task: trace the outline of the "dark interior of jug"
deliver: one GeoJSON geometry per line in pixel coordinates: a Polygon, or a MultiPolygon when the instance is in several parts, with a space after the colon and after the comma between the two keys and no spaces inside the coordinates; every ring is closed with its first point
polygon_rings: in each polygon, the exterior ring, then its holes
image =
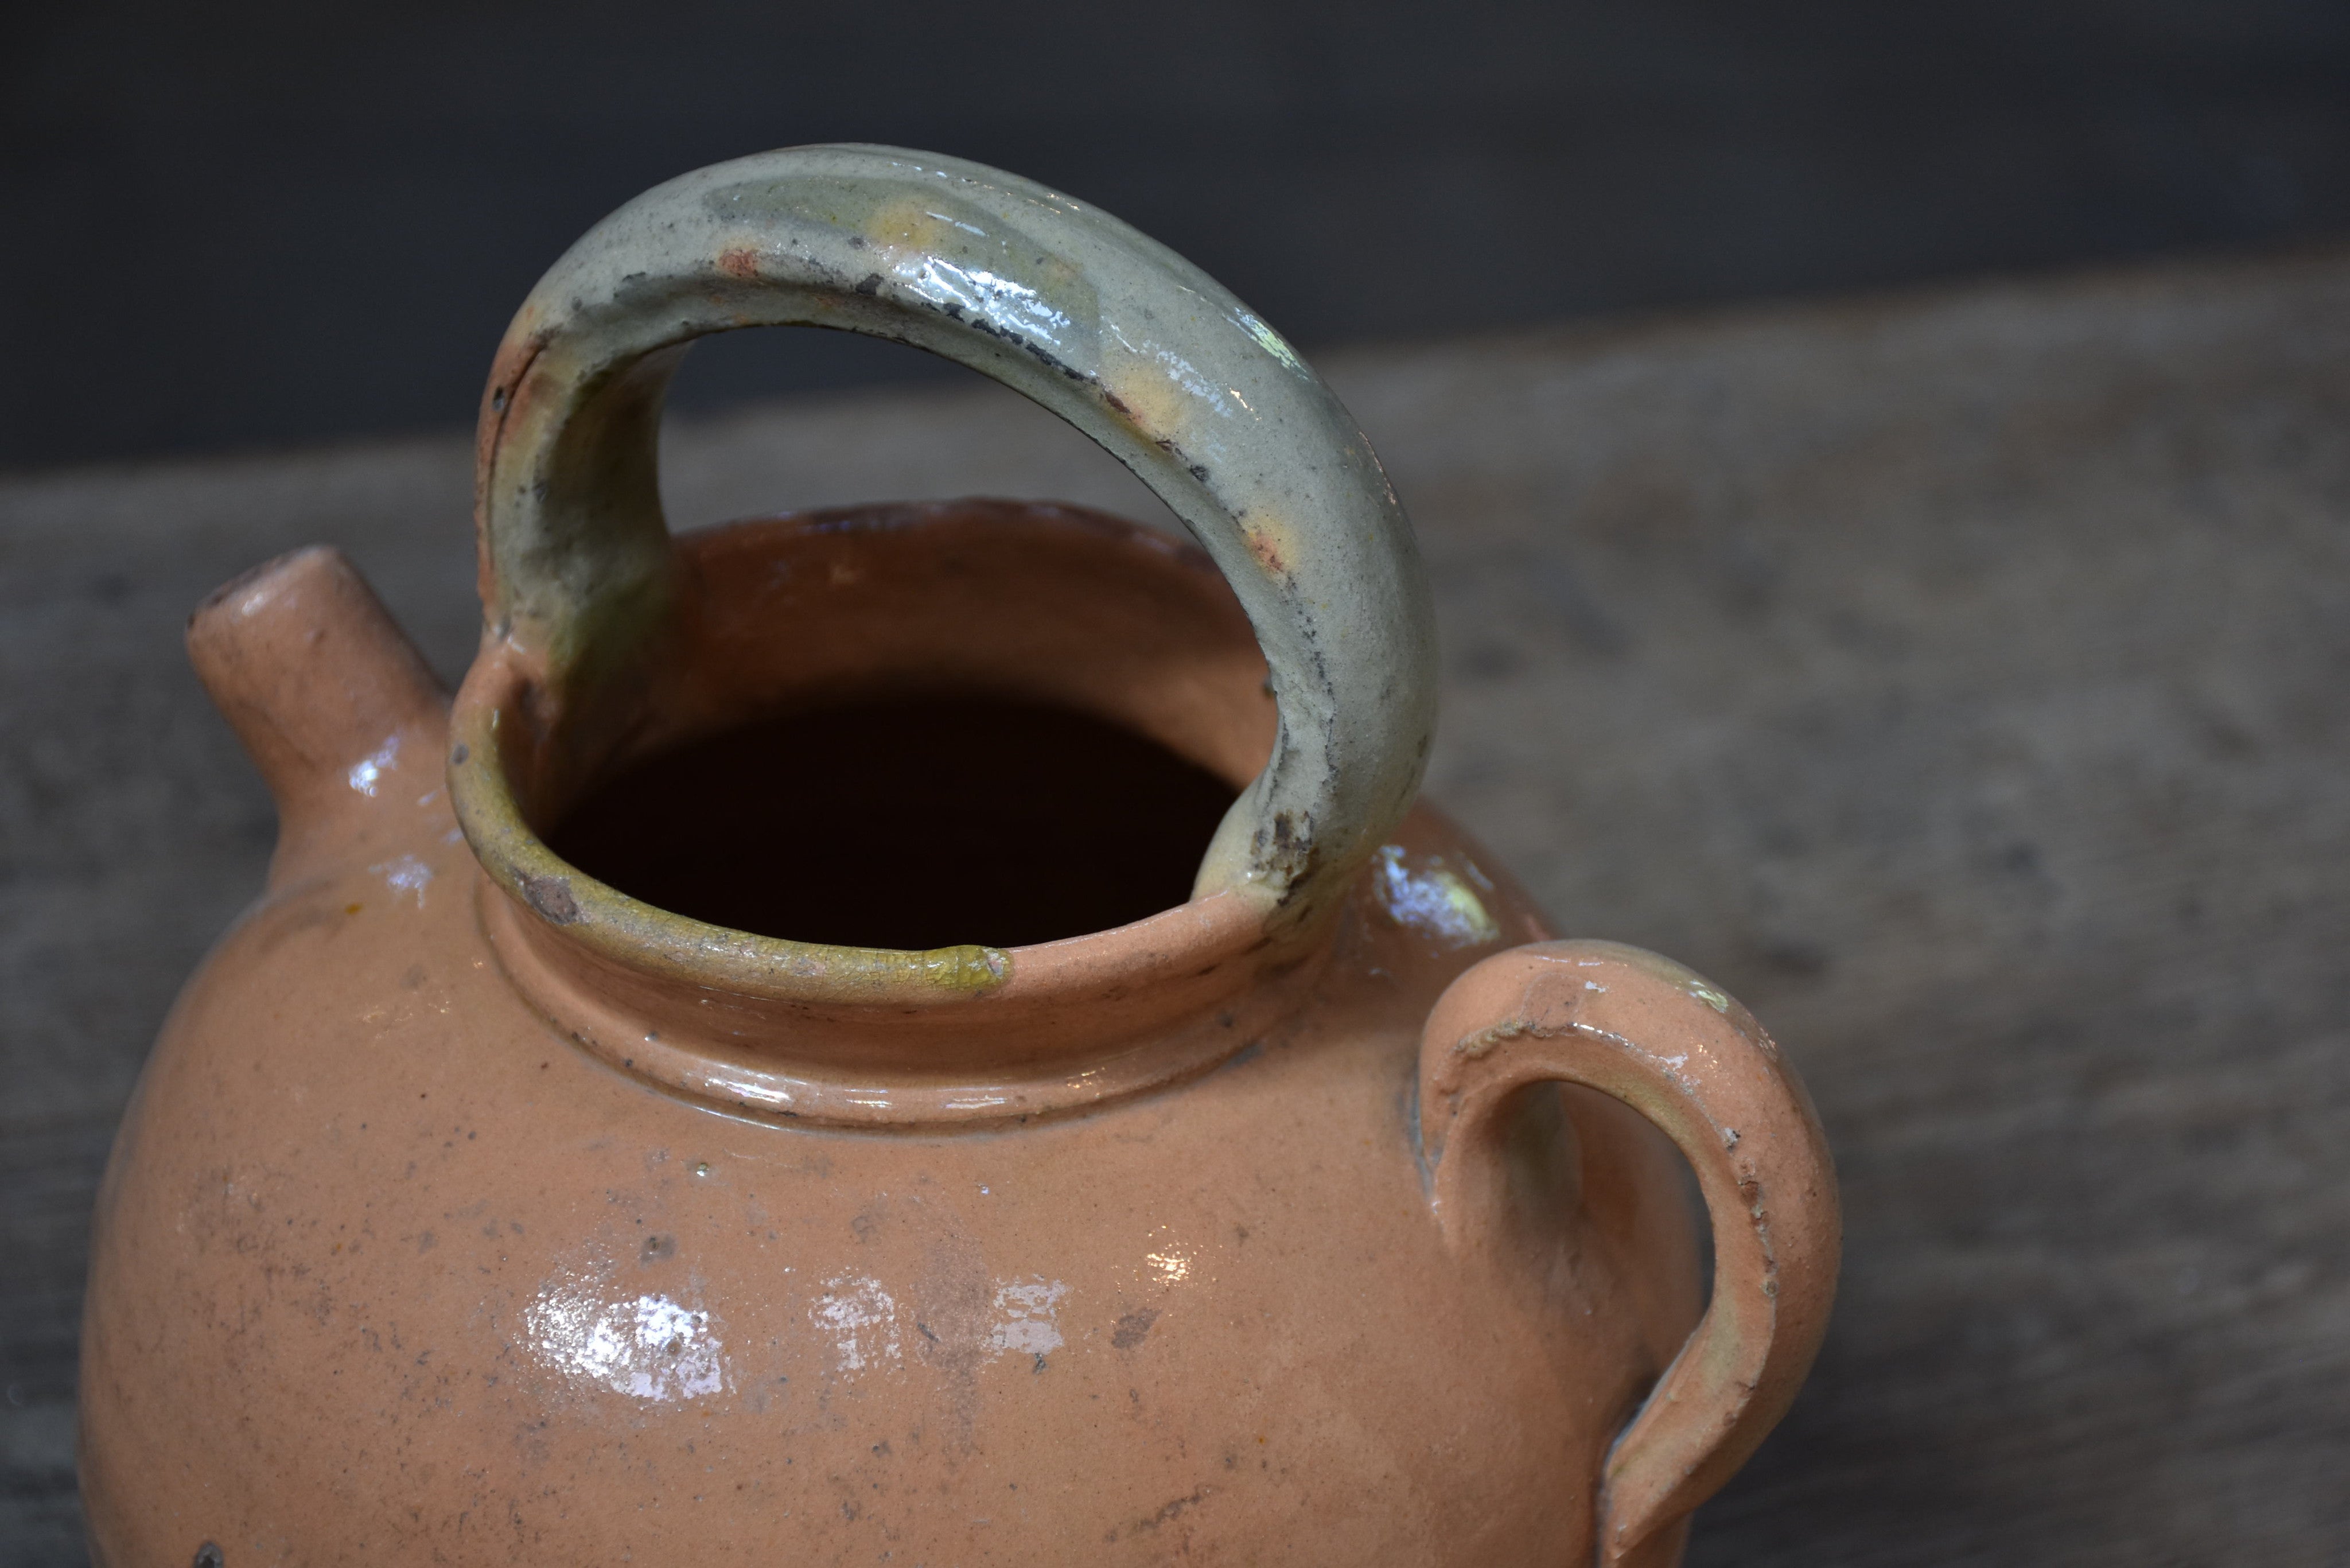
{"type": "Polygon", "coordinates": [[[1135,731],[1067,707],[977,691],[899,693],[786,713],[703,737],[635,761],[586,792],[549,836],[555,852],[594,877],[671,912],[765,937],[909,950],[973,942],[1011,948],[1110,929],[1185,902],[1201,857],[1235,792],[1223,779],[1135,731]]]}
{"type": "Polygon", "coordinates": [[[748,521],[675,537],[666,618],[595,674],[545,700],[518,685],[500,753],[507,786],[556,856],[595,880],[662,910],[759,937],[912,951],[969,944],[1018,948],[1107,931],[1180,906],[1236,793],[1266,764],[1278,732],[1278,711],[1255,634],[1214,564],[1189,542],[1081,508],[1051,504],[972,500],[879,504],[748,521]]]}

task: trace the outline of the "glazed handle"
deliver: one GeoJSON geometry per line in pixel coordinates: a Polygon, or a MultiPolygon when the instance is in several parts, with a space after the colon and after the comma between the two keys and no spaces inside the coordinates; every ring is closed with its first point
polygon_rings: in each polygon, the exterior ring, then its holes
{"type": "Polygon", "coordinates": [[[1834,1293],[1840,1248],[1840,1209],[1831,1158],[1809,1098],[1794,1070],[1746,1009],[1689,971],[1652,953],[1614,943],[1573,941],[1528,945],[1484,961],[1459,977],[1433,1008],[1423,1039],[1420,1075],[1422,1132],[1432,1162],[1436,1211],[1449,1242],[1464,1253],[1490,1251],[1500,1214],[1502,1106],[1517,1092],[1545,1081],[1579,1084],[1623,1101],[1669,1137],[1694,1168],[1712,1220],[1715,1283],[1704,1318],[1609,1453],[1598,1494],[1599,1562],[1627,1567],[1670,1562],[1680,1534],[1673,1527],[1723,1484],[1785,1412],[1820,1345],[1834,1293]]]}
{"type": "Polygon", "coordinates": [[[963,363],[1021,392],[1084,431],[1141,478],[1193,532],[1232,585],[1268,659],[1281,722],[1271,761],[1228,815],[1202,866],[1196,892],[1245,889],[1296,916],[1327,902],[1408,809],[1418,790],[1434,718],[1432,612],[1408,523],[1366,440],[1335,396],[1270,327],[1198,269],[1117,220],[1032,182],[958,160],[880,147],[822,146],[770,152],[704,169],[655,188],[596,225],[538,284],[507,332],[484,396],[477,450],[477,516],[488,627],[539,658],[554,691],[619,665],[665,615],[672,570],[655,473],[660,398],[684,346],[702,335],[755,325],[814,325],[894,339],[963,363]]]}

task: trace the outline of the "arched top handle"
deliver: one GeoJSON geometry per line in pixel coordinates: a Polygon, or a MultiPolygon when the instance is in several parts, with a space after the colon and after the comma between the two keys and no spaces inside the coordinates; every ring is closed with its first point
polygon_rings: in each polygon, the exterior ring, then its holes
{"type": "Polygon", "coordinates": [[[874,146],[816,146],[765,153],[692,172],[650,191],[596,226],[539,282],[514,322],[495,362],[479,427],[477,496],[484,609],[492,633],[532,652],[557,691],[593,680],[625,660],[667,610],[672,572],[655,469],[661,395],[683,349],[696,337],[749,326],[815,325],[896,340],[957,360],[1019,391],[1082,431],[1141,478],[1190,528],[1231,582],[1268,659],[1281,723],[1271,762],[1231,809],[1203,862],[1194,894],[1243,890],[1295,919],[1326,902],[1409,809],[1419,784],[1434,722],[1433,617],[1409,524],[1367,441],[1329,389],[1266,324],[1191,265],[1115,219],[1035,182],[962,161],[874,146]]]}

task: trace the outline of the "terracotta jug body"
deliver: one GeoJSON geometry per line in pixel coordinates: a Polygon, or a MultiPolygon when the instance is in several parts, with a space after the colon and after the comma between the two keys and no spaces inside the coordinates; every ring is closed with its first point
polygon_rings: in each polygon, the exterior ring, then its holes
{"type": "Polygon", "coordinates": [[[1416,795],[1434,718],[1431,615],[1407,523],[1361,432],[1283,339],[1196,270],[1100,213],[993,170],[880,148],[767,153],[672,181],[599,224],[533,292],[497,358],[482,410],[478,496],[485,634],[453,707],[362,583],[328,551],[286,556],[224,588],[191,622],[192,657],[278,799],[283,832],[266,891],[189,983],[144,1073],[101,1194],[85,1335],[82,1484],[99,1563],[1667,1563],[1688,1520],[1782,1415],[1818,1345],[1835,1281],[1838,1211],[1826,1149],[1796,1076],[1740,1005],[1665,959],[1598,941],[1558,941],[1505,874],[1416,795]],[[997,502],[863,507],[668,535],[652,463],[662,386],[692,337],[765,323],[828,326],[898,338],[973,365],[1073,421],[1165,497],[1198,545],[1074,508],[997,502]],[[1220,786],[1195,879],[1107,929],[1018,930],[1012,908],[893,946],[815,940],[934,902],[923,878],[992,855],[1013,900],[1109,871],[1164,801],[1100,761],[1062,784],[1085,812],[976,806],[979,767],[1068,772],[1050,714],[1133,736],[1220,786]],[[854,710],[880,716],[858,742],[777,742],[761,767],[926,789],[934,804],[848,833],[828,811],[777,815],[697,852],[732,909],[781,898],[808,927],[766,932],[634,897],[571,844],[596,813],[604,853],[668,876],[696,824],[695,774],[663,805],[614,782],[782,716],[854,710]],[[1702,1296],[1684,1160],[1710,1210],[1714,1285],[1702,1296]],[[968,739],[912,763],[903,732],[968,739]]]}

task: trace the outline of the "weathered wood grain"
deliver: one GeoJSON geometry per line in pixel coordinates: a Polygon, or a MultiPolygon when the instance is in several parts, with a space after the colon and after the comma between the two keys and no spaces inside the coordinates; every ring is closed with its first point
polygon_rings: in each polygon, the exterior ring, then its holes
{"type": "MultiPolygon", "coordinates": [[[[1566,929],[1659,947],[1738,991],[1778,1032],[1816,1090],[1847,1185],[1848,1276],[1827,1351],[1793,1417],[1698,1525],[1694,1564],[2327,1563],[2350,1556],[2350,259],[2342,254],[1360,354],[1329,365],[1418,518],[1446,630],[1447,714],[1431,790],[1529,878],[1566,929]]],[[[258,558],[315,538],[348,549],[447,672],[462,665],[473,632],[465,443],[456,439],[0,483],[0,1562],[64,1563],[79,1552],[70,1466],[72,1369],[85,1220],[113,1122],[178,981],[259,880],[272,826],[267,801],[184,668],[179,622],[207,588],[258,558]]],[[[970,493],[1047,493],[1156,514],[1124,474],[1014,399],[982,389],[765,410],[673,432],[669,485],[680,523],[841,499],[970,493]]]]}

